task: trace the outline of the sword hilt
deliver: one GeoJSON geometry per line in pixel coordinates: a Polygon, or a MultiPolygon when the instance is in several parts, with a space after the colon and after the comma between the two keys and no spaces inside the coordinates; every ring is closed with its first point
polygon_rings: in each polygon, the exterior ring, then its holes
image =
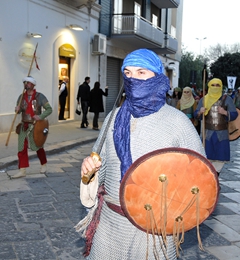
{"type": "MultiPolygon", "coordinates": [[[[95,174],[97,170],[96,169],[95,167],[93,170],[88,172],[82,176],[82,181],[84,184],[88,184],[92,181],[94,180],[95,174]]],[[[91,156],[93,160],[95,165],[96,165],[98,161],[101,161],[101,158],[98,153],[94,152],[92,152],[90,156],[91,156]]]]}

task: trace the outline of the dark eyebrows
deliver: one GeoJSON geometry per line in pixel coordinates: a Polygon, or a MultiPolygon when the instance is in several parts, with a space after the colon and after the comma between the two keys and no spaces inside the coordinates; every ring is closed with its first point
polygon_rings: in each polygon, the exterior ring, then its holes
{"type": "MultiPolygon", "coordinates": [[[[140,70],[148,71],[148,69],[144,68],[141,68],[137,69],[137,71],[142,71],[140,70]]],[[[125,67],[123,71],[131,71],[129,70],[126,68],[125,67]]]]}

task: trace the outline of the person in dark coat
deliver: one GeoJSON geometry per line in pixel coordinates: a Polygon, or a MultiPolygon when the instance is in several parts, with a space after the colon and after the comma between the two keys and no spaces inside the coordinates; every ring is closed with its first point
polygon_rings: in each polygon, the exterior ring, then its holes
{"type": "Polygon", "coordinates": [[[80,127],[83,128],[89,127],[88,126],[89,124],[87,118],[88,109],[89,105],[90,91],[90,87],[89,85],[90,81],[90,77],[85,77],[85,81],[79,87],[78,93],[77,96],[77,100],[79,105],[81,101],[82,115],[82,122],[80,127]]]}
{"type": "Polygon", "coordinates": [[[90,107],[89,112],[93,112],[94,113],[93,122],[93,129],[95,130],[99,130],[98,127],[98,122],[99,114],[100,112],[104,112],[103,101],[102,95],[107,96],[108,96],[108,86],[105,87],[105,92],[100,88],[100,84],[99,82],[95,82],[94,87],[90,92],[90,107]]]}

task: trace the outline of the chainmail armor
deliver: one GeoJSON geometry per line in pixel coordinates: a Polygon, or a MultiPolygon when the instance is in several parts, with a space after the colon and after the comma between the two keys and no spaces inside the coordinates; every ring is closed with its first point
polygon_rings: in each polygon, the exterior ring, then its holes
{"type": "MultiPolygon", "coordinates": [[[[180,111],[166,104],[159,111],[148,116],[137,118],[131,117],[131,134],[130,139],[133,162],[140,157],[145,154],[158,149],[170,147],[179,147],[191,149],[205,156],[204,150],[198,134],[190,120],[180,111]]],[[[133,226],[128,219],[111,210],[104,201],[100,218],[100,222],[94,236],[92,246],[88,260],[131,260],[146,259],[147,247],[147,234],[133,226]]],[[[108,195],[106,200],[113,199],[119,206],[119,191],[121,175],[120,170],[120,162],[116,154],[113,139],[114,118],[110,126],[104,145],[100,154],[102,161],[102,165],[99,174],[99,186],[104,182],[105,189],[108,195]]],[[[167,259],[164,256],[160,246],[159,240],[156,236],[158,254],[159,258],[155,258],[153,251],[153,240],[150,234],[149,241],[148,259],[152,260],[159,259],[167,259]]],[[[176,259],[176,251],[172,236],[167,236],[167,251],[168,259],[172,260],[176,259]]],[[[109,114],[104,123],[98,139],[92,150],[95,151],[108,121],[109,114]]]]}
{"type": "MultiPolygon", "coordinates": [[[[228,128],[228,123],[226,120],[226,116],[219,113],[218,112],[218,106],[221,106],[222,104],[222,100],[219,100],[213,104],[205,118],[206,121],[205,124],[206,129],[213,130],[227,130],[228,128]]],[[[227,107],[225,106],[222,107],[226,110],[227,110],[227,107]]]]}

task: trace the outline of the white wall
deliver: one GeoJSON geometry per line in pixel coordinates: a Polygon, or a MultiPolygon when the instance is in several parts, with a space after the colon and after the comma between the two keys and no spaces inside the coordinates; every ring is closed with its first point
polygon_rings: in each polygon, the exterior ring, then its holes
{"type": "MultiPolygon", "coordinates": [[[[57,2],[50,0],[46,1],[42,0],[10,0],[6,1],[1,1],[0,16],[0,62],[1,66],[0,75],[0,132],[8,132],[15,115],[14,110],[18,96],[22,93],[23,89],[22,78],[28,75],[30,64],[24,66],[20,61],[19,53],[23,48],[34,49],[38,42],[37,54],[40,71],[37,70],[34,63],[30,74],[36,79],[37,83],[36,90],[46,95],[54,110],[53,114],[49,117],[50,123],[58,123],[58,67],[59,57],[58,49],[62,44],[69,43],[76,49],[76,59],[72,59],[70,108],[71,112],[70,116],[73,120],[75,116],[76,97],[78,88],[78,83],[84,81],[85,76],[91,76],[91,87],[93,87],[94,82],[98,80],[98,56],[91,56],[91,44],[93,36],[98,32],[98,14],[100,9],[95,8],[89,16],[87,8],[79,10],[67,7],[57,2]],[[70,24],[77,24],[83,27],[84,31],[75,31],[71,30],[66,26],[70,24]],[[38,39],[26,37],[27,32],[37,32],[42,34],[42,38],[38,39]]],[[[20,116],[17,116],[16,125],[20,120],[20,116]]]]}

